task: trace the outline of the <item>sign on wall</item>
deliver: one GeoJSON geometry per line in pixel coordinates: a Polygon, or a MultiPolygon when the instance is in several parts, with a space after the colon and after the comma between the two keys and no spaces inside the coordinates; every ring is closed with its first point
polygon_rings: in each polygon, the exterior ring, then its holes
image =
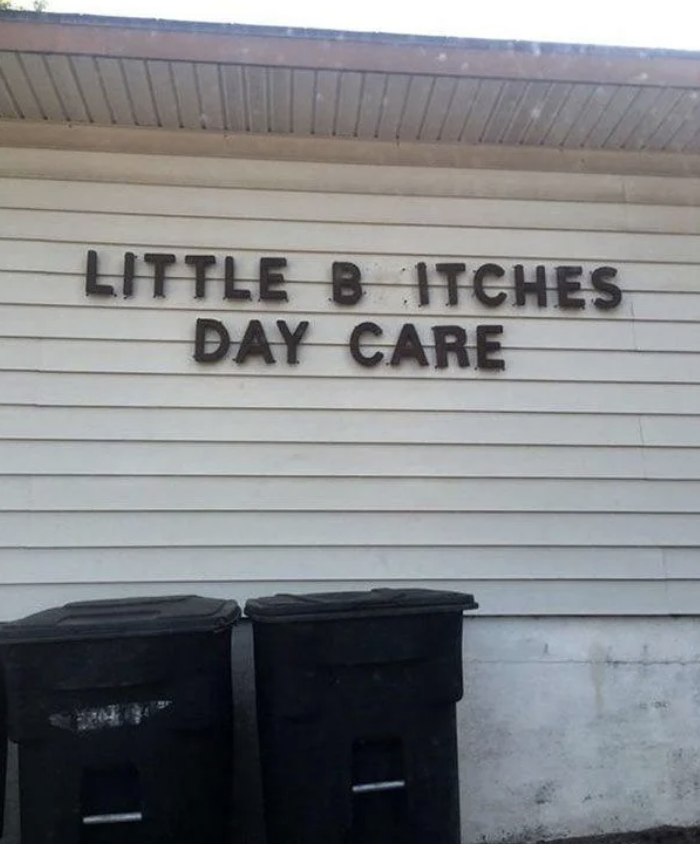
{"type": "MultiPolygon", "coordinates": [[[[605,312],[619,307],[623,294],[616,281],[619,271],[610,265],[585,269],[580,265],[503,265],[493,262],[471,265],[461,262],[418,262],[412,268],[412,285],[417,309],[427,307],[437,300],[456,311],[465,304],[465,291],[494,312],[506,305],[527,306],[575,311],[590,307],[605,312]]],[[[241,282],[233,255],[189,254],[180,259],[173,253],[151,252],[140,256],[128,251],[123,254],[121,285],[112,284],[100,277],[98,252],[88,249],[85,278],[86,296],[133,298],[139,286],[147,284],[154,298],[167,298],[169,290],[169,276],[184,266],[192,278],[193,299],[201,302],[216,299],[228,305],[253,301],[275,306],[291,300],[293,292],[285,274],[290,266],[286,256],[259,257],[253,281],[241,282]]],[[[432,325],[429,330],[407,321],[397,328],[366,320],[357,323],[347,338],[342,338],[353,361],[369,370],[381,364],[399,367],[407,363],[439,369],[472,367],[497,372],[505,369],[503,324],[483,323],[470,327],[454,322],[432,325]],[[378,340],[389,341],[389,350],[377,348],[378,340]]],[[[269,365],[296,365],[302,362],[302,349],[313,328],[308,320],[293,322],[281,318],[269,323],[253,318],[237,332],[223,318],[197,318],[194,328],[193,357],[197,362],[211,365],[227,359],[241,365],[255,358],[269,365]],[[273,345],[281,342],[286,350],[282,359],[273,350],[273,345]]],[[[356,263],[340,259],[331,263],[328,272],[330,299],[335,306],[351,309],[367,299],[367,280],[356,263]]]]}

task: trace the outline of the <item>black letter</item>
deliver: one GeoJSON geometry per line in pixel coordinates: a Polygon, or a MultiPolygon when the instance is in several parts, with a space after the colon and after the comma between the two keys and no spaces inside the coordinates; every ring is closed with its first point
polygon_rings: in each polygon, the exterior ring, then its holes
{"type": "Polygon", "coordinates": [[[116,295],[114,289],[111,285],[97,283],[98,253],[94,250],[88,250],[87,257],[86,280],[85,292],[87,296],[93,295],[104,296],[112,296],[116,295]]]}
{"type": "Polygon", "coordinates": [[[251,291],[246,289],[235,289],[235,265],[233,257],[227,256],[225,259],[225,280],[224,299],[231,300],[249,300],[252,298],[251,291]]]}
{"type": "Polygon", "coordinates": [[[452,306],[458,304],[458,276],[466,271],[466,265],[463,263],[438,263],[436,266],[436,271],[446,276],[448,287],[448,305],[452,306]]]}
{"type": "Polygon", "coordinates": [[[523,265],[515,265],[514,268],[516,295],[516,304],[520,306],[525,305],[526,301],[526,294],[531,293],[536,293],[538,307],[546,307],[547,303],[546,278],[546,273],[544,265],[537,265],[535,269],[536,280],[533,282],[525,282],[524,269],[523,265]]]}
{"type": "Polygon", "coordinates": [[[333,301],[342,305],[355,305],[359,301],[363,294],[362,286],[360,282],[361,278],[361,273],[358,267],[354,263],[348,262],[334,262],[332,265],[332,279],[333,301]]]}
{"type": "Polygon", "coordinates": [[[288,296],[286,290],[270,290],[271,285],[283,284],[285,281],[284,276],[280,273],[272,271],[287,267],[287,259],[282,257],[277,258],[273,257],[260,258],[260,301],[288,301],[288,296]]]}
{"type": "Polygon", "coordinates": [[[259,320],[251,320],[248,325],[245,332],[235,359],[238,364],[245,362],[248,356],[253,355],[259,355],[265,360],[266,364],[274,364],[275,361],[263,327],[259,320]]]}
{"type": "Polygon", "coordinates": [[[372,322],[364,322],[359,324],[353,329],[349,343],[351,354],[354,360],[363,366],[368,367],[373,367],[380,363],[384,356],[379,350],[369,357],[362,354],[360,347],[360,336],[365,333],[370,333],[376,336],[381,336],[383,332],[380,326],[372,322]]]}
{"type": "Polygon", "coordinates": [[[501,343],[498,341],[491,341],[487,339],[491,335],[499,335],[503,333],[503,325],[478,325],[476,330],[477,340],[477,365],[479,369],[501,370],[505,370],[505,362],[501,359],[493,359],[489,357],[489,353],[501,350],[501,343]]]}
{"type": "Polygon", "coordinates": [[[229,334],[223,323],[218,320],[210,319],[198,318],[196,322],[195,345],[194,359],[199,362],[215,362],[223,358],[227,353],[231,343],[229,334]],[[211,331],[218,335],[218,346],[212,350],[206,351],[207,332],[211,331]]]}
{"type": "Polygon", "coordinates": [[[146,253],[143,257],[144,261],[154,265],[154,283],[153,294],[154,298],[161,298],[165,296],[164,287],[166,266],[175,263],[176,259],[175,254],[159,253],[146,253]]]}
{"type": "Polygon", "coordinates": [[[465,347],[466,341],[466,332],[461,326],[435,326],[432,328],[434,337],[436,357],[436,368],[448,368],[448,352],[456,353],[459,368],[469,367],[468,353],[465,347]]]}
{"type": "Polygon", "coordinates": [[[592,273],[592,284],[595,289],[606,294],[611,298],[607,299],[597,297],[593,302],[595,307],[602,310],[609,310],[615,308],[620,304],[622,297],[622,293],[619,287],[607,280],[617,276],[617,269],[612,267],[604,266],[595,269],[592,273]]]}
{"type": "Polygon", "coordinates": [[[410,323],[405,323],[402,327],[389,364],[393,366],[398,366],[403,359],[413,359],[417,361],[421,367],[428,366],[428,361],[423,347],[416,329],[414,325],[410,323]]]}
{"type": "Polygon", "coordinates": [[[427,271],[425,262],[419,262],[416,266],[418,280],[419,296],[419,303],[421,306],[429,304],[429,291],[427,271]]]}
{"type": "Polygon", "coordinates": [[[581,290],[581,285],[579,281],[568,280],[582,275],[582,266],[557,266],[556,270],[557,286],[559,307],[563,309],[583,309],[585,306],[585,301],[581,299],[571,298],[570,293],[581,290]]]}
{"type": "Polygon", "coordinates": [[[474,273],[474,290],[476,298],[483,304],[490,307],[495,307],[500,305],[506,300],[506,294],[503,290],[494,296],[489,295],[484,289],[484,278],[491,275],[500,278],[504,276],[505,270],[499,265],[491,263],[480,266],[474,273]]]}
{"type": "Polygon", "coordinates": [[[206,267],[216,263],[216,257],[213,255],[185,255],[185,263],[195,267],[196,281],[195,298],[205,298],[206,294],[206,267]]]}
{"type": "Polygon", "coordinates": [[[278,320],[277,325],[287,347],[287,364],[297,364],[298,360],[297,353],[298,347],[304,336],[309,326],[309,321],[301,321],[293,333],[291,333],[285,320],[278,320]]]}
{"type": "Polygon", "coordinates": [[[126,252],[124,256],[123,289],[123,295],[125,298],[129,298],[133,295],[135,271],[135,265],[136,255],[131,252],[126,252]]]}

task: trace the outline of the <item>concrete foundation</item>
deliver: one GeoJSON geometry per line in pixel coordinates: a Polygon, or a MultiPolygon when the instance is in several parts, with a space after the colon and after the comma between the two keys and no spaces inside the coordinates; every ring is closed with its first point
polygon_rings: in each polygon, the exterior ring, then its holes
{"type": "Polygon", "coordinates": [[[632,618],[616,619],[585,618],[471,619],[465,623],[465,696],[459,708],[463,841],[526,841],[611,833],[667,825],[691,826],[700,822],[700,622],[694,618],[632,618]]]}

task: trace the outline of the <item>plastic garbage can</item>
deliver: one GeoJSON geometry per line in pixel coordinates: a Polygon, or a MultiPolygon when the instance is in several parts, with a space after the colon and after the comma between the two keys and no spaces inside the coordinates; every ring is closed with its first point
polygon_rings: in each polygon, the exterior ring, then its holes
{"type": "Polygon", "coordinates": [[[164,597],[75,603],[36,614],[0,627],[0,651],[6,675],[9,738],[18,744],[21,830],[23,844],[111,844],[122,841],[131,844],[219,844],[229,839],[232,755],[231,628],[241,613],[236,602],[189,596],[164,597]]]}
{"type": "Polygon", "coordinates": [[[4,829],[4,814],[6,795],[7,759],[7,711],[4,673],[0,664],[0,836],[2,836],[4,829]]]}
{"type": "Polygon", "coordinates": [[[245,610],[253,625],[259,739],[268,844],[426,844],[458,844],[460,837],[456,725],[456,702],[462,697],[462,612],[478,607],[471,594],[417,589],[381,589],[364,592],[280,595],[248,601],[245,610]]]}

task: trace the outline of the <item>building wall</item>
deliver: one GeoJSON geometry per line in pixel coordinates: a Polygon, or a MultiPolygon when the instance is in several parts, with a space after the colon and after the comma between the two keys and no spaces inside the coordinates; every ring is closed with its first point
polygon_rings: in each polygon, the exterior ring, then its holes
{"type": "Polygon", "coordinates": [[[320,164],[6,149],[0,155],[0,617],[8,618],[71,599],[188,591],[243,599],[272,592],[415,585],[472,590],[482,606],[465,630],[467,695],[459,710],[464,842],[531,839],[698,821],[695,734],[699,647],[697,626],[700,463],[700,332],[698,182],[686,179],[320,164]],[[448,368],[414,366],[361,368],[347,352],[352,327],[368,319],[383,325],[386,354],[401,324],[412,321],[426,339],[433,325],[502,325],[504,372],[448,368]],[[552,282],[548,308],[515,305],[509,278],[506,305],[487,309],[465,288],[451,308],[434,272],[431,305],[419,307],[414,267],[418,261],[527,266],[582,265],[584,310],[559,310],[552,282]],[[221,319],[238,341],[249,320],[258,318],[275,341],[273,355],[285,360],[275,321],[311,322],[298,365],[193,361],[196,319],[221,319]],[[173,252],[178,258],[164,298],[152,298],[152,281],[138,275],[133,298],[85,296],[86,250],[98,251],[101,282],[121,288],[123,252],[173,252]],[[259,302],[255,280],[261,256],[286,256],[289,302],[259,302]],[[353,307],[333,303],[329,268],[335,260],[355,262],[363,271],[366,295],[353,307]],[[610,312],[593,308],[588,272],[604,264],[616,267],[623,301],[610,312]],[[250,302],[223,302],[220,278],[224,255],[234,255],[241,285],[256,290],[250,302]],[[197,300],[185,254],[216,254],[206,299],[197,300]]]}
{"type": "Polygon", "coordinates": [[[694,614],[700,591],[697,577],[700,375],[696,263],[700,258],[695,184],[672,179],[393,168],[4,150],[0,158],[0,368],[0,569],[8,615],[70,597],[186,587],[241,597],[282,588],[312,589],[382,581],[473,588],[485,614],[694,614]],[[465,289],[456,308],[435,285],[431,305],[419,308],[413,269],[417,261],[500,262],[503,266],[615,265],[624,299],[616,310],[596,310],[587,279],[583,311],[512,305],[486,309],[465,289]],[[471,336],[476,323],[502,323],[504,373],[415,366],[361,368],[346,347],[353,326],[367,319],[382,324],[388,344],[404,322],[413,321],[426,339],[433,324],[462,324],[471,336]],[[259,318],[278,345],[277,319],[311,322],[298,365],[193,361],[195,319],[220,318],[238,341],[249,319],[259,318]],[[289,302],[224,302],[216,282],[205,300],[193,299],[192,270],[181,261],[189,253],[218,256],[211,278],[221,278],[223,255],[233,255],[242,280],[255,276],[261,255],[287,256],[289,302]],[[165,298],[154,299],[147,279],[137,279],[134,297],[86,297],[84,274],[88,248],[99,251],[102,281],[120,286],[123,253],[172,252],[179,258],[165,298]],[[331,302],[330,267],[336,259],[356,262],[368,280],[365,297],[353,308],[331,302]]]}

